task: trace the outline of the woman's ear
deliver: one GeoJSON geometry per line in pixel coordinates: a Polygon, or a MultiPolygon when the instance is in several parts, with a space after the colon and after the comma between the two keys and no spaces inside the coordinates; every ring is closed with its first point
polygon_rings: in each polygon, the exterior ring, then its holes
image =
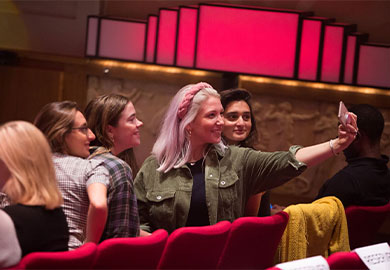
{"type": "Polygon", "coordinates": [[[108,136],[111,141],[114,141],[114,127],[110,125],[107,125],[106,130],[106,132],[108,136]]]}
{"type": "Polygon", "coordinates": [[[192,130],[191,124],[192,123],[188,124],[185,128],[186,133],[188,136],[189,138],[191,136],[192,130]]]}

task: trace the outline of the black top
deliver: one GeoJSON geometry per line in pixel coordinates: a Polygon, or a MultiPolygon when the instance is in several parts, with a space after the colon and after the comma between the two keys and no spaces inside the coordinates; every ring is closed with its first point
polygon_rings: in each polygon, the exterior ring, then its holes
{"type": "Polygon", "coordinates": [[[193,182],[192,193],[189,212],[187,220],[186,226],[205,226],[210,224],[206,202],[205,189],[205,177],[203,167],[203,163],[204,159],[200,159],[195,163],[188,163],[191,173],[193,177],[193,182]]]}
{"type": "Polygon", "coordinates": [[[264,217],[269,216],[271,215],[270,210],[270,191],[266,191],[262,196],[260,203],[258,214],[259,217],[264,217]]]}
{"type": "Polygon", "coordinates": [[[385,205],[390,199],[390,172],[387,165],[389,158],[383,155],[381,159],[369,158],[355,158],[348,160],[347,159],[348,165],[337,173],[322,186],[316,199],[328,196],[335,196],[340,199],[344,206],[345,207],[352,205],[369,206],[376,206],[385,205]]]}
{"type": "Polygon", "coordinates": [[[22,250],[22,257],[31,252],[44,251],[68,251],[69,231],[65,215],[61,207],[53,210],[48,210],[41,206],[31,206],[19,204],[16,205],[6,206],[3,210],[10,216],[15,226],[16,231],[19,243],[22,250]]]}

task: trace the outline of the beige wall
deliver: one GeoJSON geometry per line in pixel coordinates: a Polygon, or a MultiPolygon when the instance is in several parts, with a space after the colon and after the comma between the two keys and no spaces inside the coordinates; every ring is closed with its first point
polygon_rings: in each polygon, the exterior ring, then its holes
{"type": "MultiPolygon", "coordinates": [[[[287,150],[293,143],[306,146],[326,141],[337,136],[337,114],[339,98],[344,96],[344,100],[348,104],[368,102],[369,97],[360,94],[358,98],[343,94],[338,91],[324,91],[319,95],[312,95],[315,89],[304,89],[300,86],[288,87],[281,85],[273,85],[265,83],[250,83],[240,80],[240,84],[253,93],[253,107],[257,123],[260,141],[256,148],[267,151],[287,150]],[[301,97],[295,95],[294,90],[302,91],[301,97]]],[[[198,77],[182,75],[177,75],[177,80],[172,80],[171,75],[165,72],[142,72],[138,71],[139,75],[134,74],[133,79],[102,76],[90,76],[88,80],[87,98],[90,99],[101,94],[115,92],[128,96],[133,102],[139,116],[144,123],[141,133],[142,144],[135,148],[137,159],[140,164],[149,155],[157,135],[165,111],[173,95],[183,86],[191,82],[208,81],[218,90],[222,90],[222,78],[215,73],[214,77],[210,76],[198,77]]],[[[309,169],[299,177],[276,189],[272,192],[274,200],[283,203],[311,201],[317,194],[324,181],[330,177],[345,165],[344,158],[341,154],[320,165],[309,169]]],[[[390,103],[381,109],[386,119],[386,128],[382,143],[384,153],[390,155],[390,103]]],[[[386,102],[390,102],[390,95],[386,95],[386,102]]],[[[375,104],[380,107],[381,101],[377,100],[375,104]]]]}
{"type": "MultiPolygon", "coordinates": [[[[100,94],[114,92],[126,95],[133,101],[138,115],[144,123],[141,133],[142,144],[135,149],[139,165],[149,155],[155,140],[165,110],[172,96],[184,85],[201,81],[207,81],[218,90],[224,89],[225,79],[223,73],[184,69],[151,65],[54,56],[43,54],[17,52],[21,63],[13,66],[0,66],[0,87],[1,91],[0,108],[0,122],[19,119],[32,121],[40,108],[46,103],[59,100],[74,100],[83,108],[90,99],[100,94]],[[105,72],[108,67],[109,73],[105,72]]],[[[337,120],[336,116],[338,100],[342,100],[348,105],[359,103],[370,103],[381,109],[386,119],[386,125],[382,143],[383,153],[390,155],[390,92],[386,90],[332,85],[317,83],[308,83],[251,76],[239,76],[239,85],[251,91],[253,95],[253,107],[255,112],[260,138],[259,149],[266,151],[285,150],[292,144],[310,145],[328,140],[336,135],[337,120]]],[[[272,201],[284,204],[306,201],[311,201],[324,181],[344,165],[343,154],[330,159],[320,166],[310,169],[301,176],[272,192],[272,201]]]]}

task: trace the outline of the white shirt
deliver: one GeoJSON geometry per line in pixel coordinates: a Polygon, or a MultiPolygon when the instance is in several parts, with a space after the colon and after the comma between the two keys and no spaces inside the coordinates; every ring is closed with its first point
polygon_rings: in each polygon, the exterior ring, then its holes
{"type": "Polygon", "coordinates": [[[19,243],[13,222],[9,215],[2,210],[0,210],[0,268],[3,268],[15,265],[20,261],[22,252],[19,243]]]}

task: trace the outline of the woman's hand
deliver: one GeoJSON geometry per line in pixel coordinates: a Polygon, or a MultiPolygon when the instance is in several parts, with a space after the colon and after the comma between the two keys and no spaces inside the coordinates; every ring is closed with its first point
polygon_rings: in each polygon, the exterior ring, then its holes
{"type": "Polygon", "coordinates": [[[349,118],[350,120],[348,124],[344,127],[344,126],[340,124],[338,128],[338,138],[334,139],[333,142],[334,152],[338,153],[342,151],[348,147],[355,139],[358,133],[357,120],[357,116],[349,111],[349,118]]]}
{"type": "Polygon", "coordinates": [[[354,113],[349,113],[350,120],[346,127],[339,125],[338,132],[338,138],[322,143],[315,145],[307,147],[302,148],[297,151],[295,155],[297,160],[303,162],[309,167],[313,166],[320,163],[325,160],[339,153],[345,149],[353,142],[356,137],[358,133],[357,122],[357,117],[354,113]]]}

